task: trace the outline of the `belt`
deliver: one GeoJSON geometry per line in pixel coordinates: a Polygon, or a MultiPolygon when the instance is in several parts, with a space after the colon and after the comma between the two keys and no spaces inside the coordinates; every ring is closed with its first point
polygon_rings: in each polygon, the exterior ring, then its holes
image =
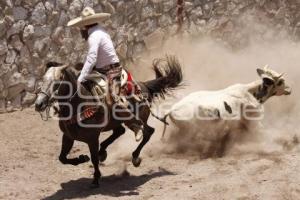
{"type": "Polygon", "coordinates": [[[120,63],[115,63],[113,64],[107,65],[103,67],[99,68],[96,68],[97,72],[98,70],[101,71],[107,71],[121,66],[120,63]]]}

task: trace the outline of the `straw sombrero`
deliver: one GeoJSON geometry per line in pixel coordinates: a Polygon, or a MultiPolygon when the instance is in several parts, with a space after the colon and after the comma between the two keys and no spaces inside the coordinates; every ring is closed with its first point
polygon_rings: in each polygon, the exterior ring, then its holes
{"type": "Polygon", "coordinates": [[[85,7],[81,13],[81,16],[71,20],[67,23],[67,26],[72,27],[82,27],[93,24],[101,22],[107,20],[109,17],[110,19],[111,14],[107,13],[95,13],[95,11],[90,7],[85,7]]]}

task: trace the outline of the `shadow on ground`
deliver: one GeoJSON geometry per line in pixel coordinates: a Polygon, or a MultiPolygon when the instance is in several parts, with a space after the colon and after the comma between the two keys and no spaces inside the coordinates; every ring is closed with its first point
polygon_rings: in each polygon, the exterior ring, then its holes
{"type": "Polygon", "coordinates": [[[133,176],[126,173],[122,175],[113,175],[101,178],[100,183],[100,187],[96,189],[91,189],[89,186],[91,185],[92,179],[85,178],[81,178],[76,180],[72,180],[68,182],[61,184],[61,189],[55,193],[47,197],[43,198],[43,200],[58,200],[79,198],[83,198],[94,195],[103,195],[115,197],[126,196],[130,196],[139,195],[139,193],[135,190],[139,187],[151,180],[151,179],[164,176],[175,175],[175,174],[164,169],[160,169],[160,171],[156,172],[151,172],[147,174],[139,176],[133,176]]]}

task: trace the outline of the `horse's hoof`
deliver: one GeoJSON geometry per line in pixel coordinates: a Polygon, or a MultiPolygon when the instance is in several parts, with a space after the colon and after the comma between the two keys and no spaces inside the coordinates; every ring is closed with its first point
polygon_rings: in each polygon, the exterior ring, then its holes
{"type": "Polygon", "coordinates": [[[90,158],[86,155],[80,155],[79,158],[80,163],[82,163],[90,161],[90,158]]]}
{"type": "Polygon", "coordinates": [[[132,162],[134,166],[135,167],[139,167],[141,163],[142,159],[138,157],[136,158],[132,158],[132,162]]]}
{"type": "Polygon", "coordinates": [[[100,162],[104,162],[106,160],[107,156],[107,152],[105,149],[104,151],[100,151],[99,154],[99,160],[100,162]]]}

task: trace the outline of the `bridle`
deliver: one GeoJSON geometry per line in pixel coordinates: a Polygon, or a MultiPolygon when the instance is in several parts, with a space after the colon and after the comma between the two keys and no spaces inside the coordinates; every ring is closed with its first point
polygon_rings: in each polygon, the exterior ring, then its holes
{"type": "MultiPolygon", "coordinates": [[[[42,120],[47,122],[50,117],[50,108],[53,106],[55,113],[58,113],[59,115],[59,109],[53,105],[57,100],[56,98],[55,100],[54,94],[58,94],[57,93],[62,85],[65,76],[63,73],[63,76],[60,81],[58,87],[54,90],[52,95],[49,95],[49,92],[41,90],[37,93],[37,95],[42,94],[46,96],[47,98],[46,107],[44,111],[39,112],[40,115],[42,120]],[[43,113],[45,110],[46,115],[44,118],[43,113]]],[[[48,89],[48,91],[50,87],[51,88],[50,86],[48,89]]],[[[52,83],[51,84],[52,86],[52,83]]]]}

